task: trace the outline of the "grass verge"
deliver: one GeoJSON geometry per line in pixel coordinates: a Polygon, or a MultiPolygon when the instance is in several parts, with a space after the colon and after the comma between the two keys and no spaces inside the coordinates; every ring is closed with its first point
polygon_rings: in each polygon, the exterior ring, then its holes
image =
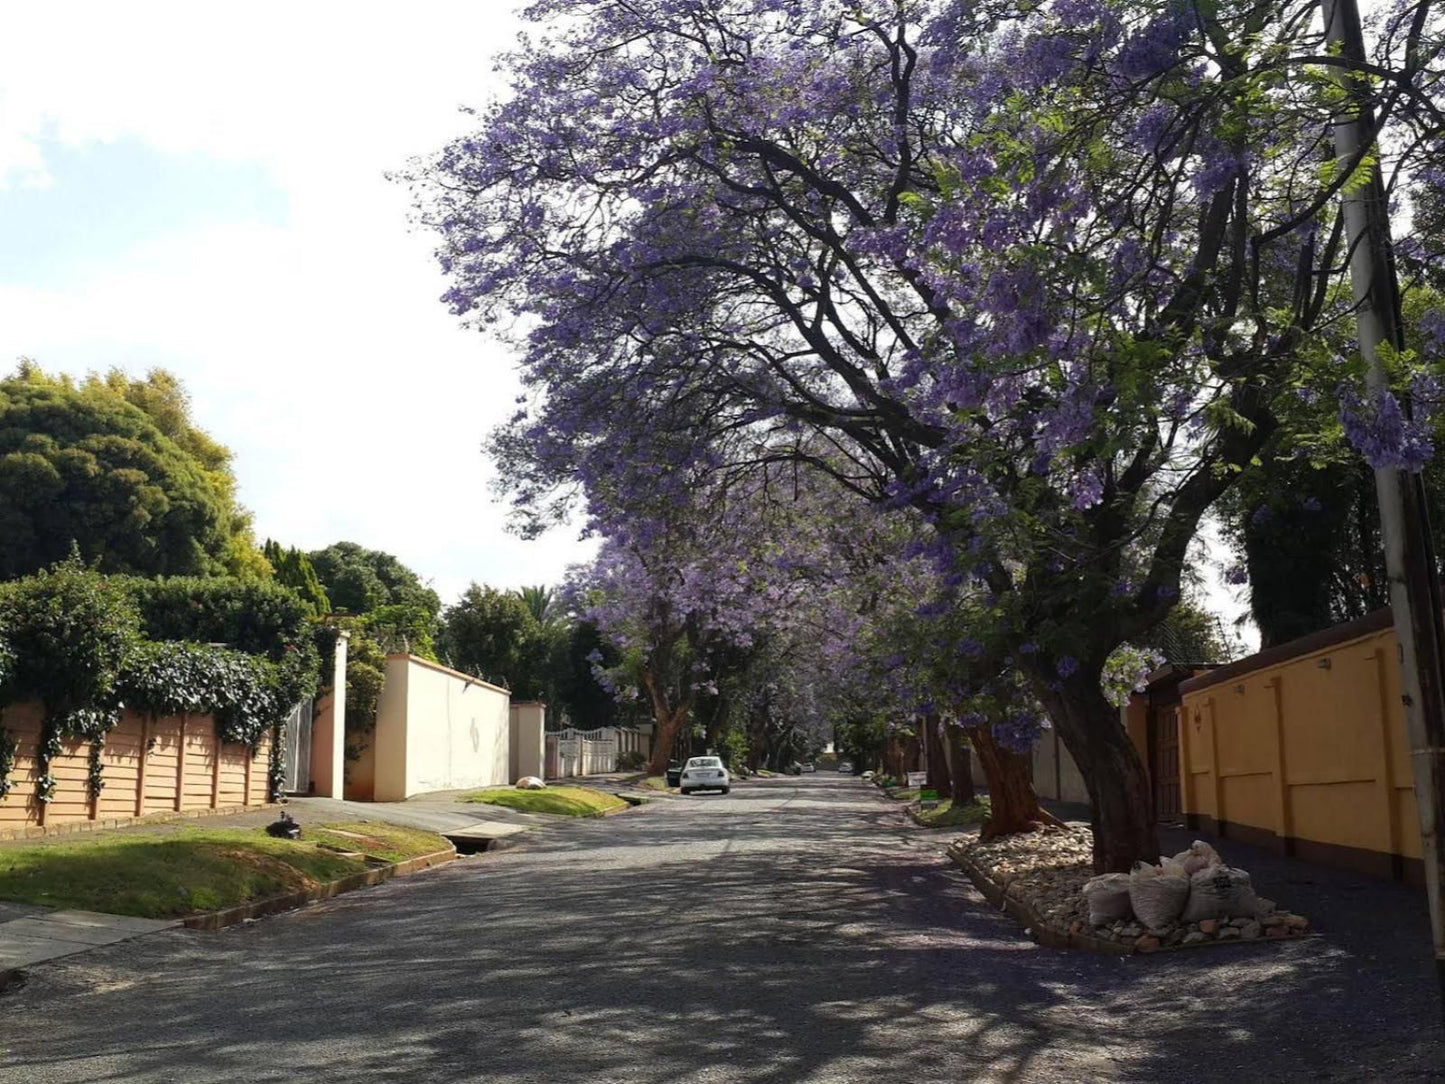
{"type": "Polygon", "coordinates": [[[518,811],[578,817],[599,815],[628,807],[628,803],[615,795],[587,787],[562,785],[547,787],[541,790],[518,790],[510,788],[498,788],[477,792],[465,798],[467,802],[497,805],[518,811]]]}
{"type": "Polygon", "coordinates": [[[657,776],[649,776],[641,781],[641,785],[645,788],[660,791],[668,791],[665,776],[657,776]]]}
{"type": "Polygon", "coordinates": [[[446,841],[431,833],[367,822],[306,828],[298,841],[271,838],[260,828],[232,829],[171,826],[164,832],[124,831],[77,840],[0,849],[0,899],[61,908],[71,908],[148,918],[176,918],[223,909],[316,886],[366,869],[376,861],[394,862],[447,849],[446,841]]]}
{"type": "Polygon", "coordinates": [[[898,801],[911,802],[916,802],[919,798],[920,788],[886,788],[885,792],[888,797],[898,801]]]}
{"type": "Polygon", "coordinates": [[[935,809],[926,810],[910,807],[908,811],[911,817],[920,825],[931,828],[948,827],[979,826],[985,822],[990,814],[989,800],[986,795],[964,806],[955,808],[951,799],[942,798],[935,809]]]}

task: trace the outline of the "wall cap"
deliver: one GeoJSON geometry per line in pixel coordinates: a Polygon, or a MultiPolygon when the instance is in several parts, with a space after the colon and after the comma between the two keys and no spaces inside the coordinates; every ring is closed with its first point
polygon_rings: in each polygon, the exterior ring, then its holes
{"type": "Polygon", "coordinates": [[[1393,627],[1392,611],[1388,608],[1382,608],[1354,621],[1328,628],[1264,650],[1185,681],[1179,687],[1181,694],[1188,694],[1271,667],[1393,627]]]}
{"type": "Polygon", "coordinates": [[[386,655],[387,662],[403,661],[436,671],[474,685],[486,688],[504,695],[510,699],[510,691],[504,688],[471,675],[450,668],[438,663],[404,652],[397,652],[386,655]]]}

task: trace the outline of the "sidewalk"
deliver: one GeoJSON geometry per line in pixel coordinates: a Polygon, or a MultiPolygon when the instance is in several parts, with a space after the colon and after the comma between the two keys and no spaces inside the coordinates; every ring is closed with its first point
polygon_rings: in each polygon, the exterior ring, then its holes
{"type": "MultiPolygon", "coordinates": [[[[491,805],[461,802],[457,799],[466,791],[421,796],[405,802],[375,803],[319,798],[288,798],[282,806],[269,806],[245,812],[204,817],[179,817],[92,832],[81,836],[70,834],[0,841],[0,861],[8,848],[59,846],[121,834],[167,834],[190,828],[221,829],[260,828],[277,820],[282,808],[303,825],[383,822],[435,832],[458,844],[458,851],[480,850],[498,840],[566,819],[557,817],[522,813],[491,805]]],[[[9,971],[181,925],[178,920],[156,920],[0,901],[0,989],[9,971]]]]}
{"type": "Polygon", "coordinates": [[[112,944],[135,937],[179,926],[179,921],[136,918],[76,910],[58,910],[35,905],[0,902],[0,979],[6,971],[112,944]]]}

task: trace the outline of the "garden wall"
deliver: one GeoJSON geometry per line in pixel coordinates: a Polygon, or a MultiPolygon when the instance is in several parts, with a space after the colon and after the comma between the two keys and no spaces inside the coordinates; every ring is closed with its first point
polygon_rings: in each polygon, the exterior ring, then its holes
{"type": "Polygon", "coordinates": [[[510,755],[509,694],[505,689],[406,653],[387,656],[385,681],[378,703],[377,722],[359,759],[348,767],[345,797],[358,800],[399,801],[423,793],[509,783],[510,755]]]}
{"type": "Polygon", "coordinates": [[[1181,684],[1184,714],[1180,729],[1182,801],[1187,820],[1193,826],[1317,861],[1417,882],[1422,878],[1421,845],[1400,688],[1395,637],[1388,611],[1276,647],[1181,684]]]}
{"type": "Polygon", "coordinates": [[[4,728],[19,743],[8,796],[0,800],[0,837],[14,836],[29,829],[131,818],[149,814],[265,804],[267,793],[270,738],[266,736],[255,753],[246,745],[221,743],[210,715],[153,718],[136,712],[124,711],[120,724],[108,734],[101,755],[103,789],[95,799],[89,795],[90,745],[85,741],[67,741],[49,767],[57,785],[49,804],[36,799],[36,756],[43,715],[39,703],[12,703],[0,713],[4,728]]]}

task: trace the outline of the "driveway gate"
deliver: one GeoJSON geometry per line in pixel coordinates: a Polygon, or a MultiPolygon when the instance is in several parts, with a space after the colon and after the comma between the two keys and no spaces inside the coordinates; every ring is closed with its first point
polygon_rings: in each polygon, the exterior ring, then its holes
{"type": "Polygon", "coordinates": [[[306,699],[297,704],[284,725],[282,737],[283,791],[289,794],[308,794],[311,788],[311,755],[314,700],[306,699]]]}

